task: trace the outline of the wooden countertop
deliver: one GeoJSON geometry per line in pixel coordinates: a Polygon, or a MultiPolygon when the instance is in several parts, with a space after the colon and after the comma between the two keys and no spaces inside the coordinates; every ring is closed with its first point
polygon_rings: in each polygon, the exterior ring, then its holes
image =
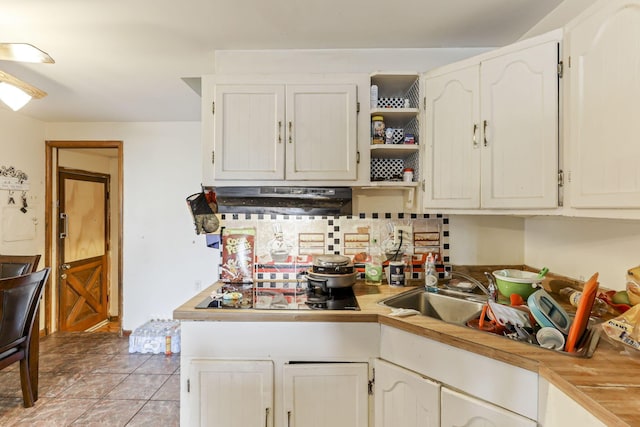
{"type": "Polygon", "coordinates": [[[514,341],[495,335],[468,328],[450,324],[424,316],[412,316],[401,318],[389,316],[391,310],[378,304],[381,299],[403,292],[412,288],[394,288],[387,286],[367,286],[357,283],[354,287],[361,310],[357,311],[287,310],[223,309],[198,309],[194,307],[212,293],[218,285],[213,285],[174,310],[173,317],[178,320],[211,321],[230,321],[235,322],[252,321],[369,322],[377,322],[514,365],[538,373],[598,418],[608,426],[640,426],[640,362],[621,352],[602,337],[593,356],[589,359],[575,357],[514,341]]]}

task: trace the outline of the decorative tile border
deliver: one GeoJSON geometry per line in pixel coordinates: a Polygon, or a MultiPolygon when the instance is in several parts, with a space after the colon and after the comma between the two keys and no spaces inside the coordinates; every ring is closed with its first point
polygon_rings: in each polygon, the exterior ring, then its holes
{"type": "MultiPolygon", "coordinates": [[[[261,214],[220,214],[221,227],[240,228],[256,228],[256,264],[263,266],[262,271],[256,272],[256,279],[261,280],[285,282],[294,278],[301,268],[308,268],[310,255],[319,250],[321,243],[317,248],[313,248],[313,235],[324,235],[324,254],[341,254],[345,248],[344,235],[368,232],[371,238],[375,238],[381,243],[388,239],[394,225],[412,226],[414,236],[416,231],[435,244],[431,246],[424,242],[422,253],[428,251],[430,247],[440,255],[436,265],[441,276],[447,271],[451,269],[449,223],[448,217],[440,214],[386,213],[369,213],[347,216],[312,216],[261,214]],[[275,224],[279,224],[285,239],[292,243],[291,256],[289,260],[290,268],[277,263],[269,257],[268,245],[273,238],[275,224]],[[305,236],[310,241],[305,241],[301,236],[305,236]],[[306,247],[301,251],[301,242],[306,247]],[[264,268],[271,263],[272,268],[264,268]],[[437,245],[435,238],[438,233],[437,245]]],[[[411,274],[414,280],[419,280],[422,276],[421,268],[411,274]]]]}

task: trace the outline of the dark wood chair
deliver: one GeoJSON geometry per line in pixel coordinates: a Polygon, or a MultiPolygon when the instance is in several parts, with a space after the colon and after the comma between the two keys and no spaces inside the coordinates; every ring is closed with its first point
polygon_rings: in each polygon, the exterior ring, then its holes
{"type": "Polygon", "coordinates": [[[36,271],[40,260],[40,255],[0,255],[0,279],[28,274],[36,271]]]}
{"type": "Polygon", "coordinates": [[[24,407],[32,407],[36,398],[33,391],[34,387],[30,366],[32,353],[31,339],[34,332],[34,323],[44,287],[50,272],[49,267],[38,272],[11,278],[0,279],[0,370],[16,362],[20,361],[20,373],[24,407]]]}
{"type": "MultiPolygon", "coordinates": [[[[41,257],[40,255],[0,255],[0,279],[22,275],[31,273],[36,271],[41,257]]],[[[39,314],[37,311],[34,321],[34,327],[37,332],[32,334],[30,348],[30,357],[31,381],[33,388],[32,390],[35,401],[38,397],[38,382],[39,360],[39,314]]]]}

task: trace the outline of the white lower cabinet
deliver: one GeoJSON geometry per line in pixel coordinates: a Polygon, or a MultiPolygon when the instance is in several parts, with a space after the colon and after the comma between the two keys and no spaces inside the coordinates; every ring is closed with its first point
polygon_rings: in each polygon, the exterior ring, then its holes
{"type": "MultiPolygon", "coordinates": [[[[472,398],[474,402],[478,402],[478,416],[485,416],[486,406],[497,412],[516,415],[532,424],[514,424],[515,425],[536,425],[534,420],[538,419],[538,374],[500,361],[388,326],[381,326],[381,340],[380,357],[394,364],[428,378],[442,385],[442,389],[454,389],[472,398]]],[[[440,426],[512,426],[508,423],[482,424],[467,423],[468,419],[463,422],[453,424],[446,422],[445,413],[449,411],[449,404],[445,402],[445,393],[441,394],[440,426]]],[[[376,384],[378,384],[378,372],[376,368],[376,384]]],[[[380,387],[376,386],[376,394],[380,391],[380,387]]]]}
{"type": "Polygon", "coordinates": [[[318,364],[314,363],[306,364],[286,364],[283,369],[283,401],[286,414],[286,427],[368,427],[368,363],[334,363],[318,364]]]}
{"type": "Polygon", "coordinates": [[[289,322],[214,322],[182,321],[180,426],[247,427],[410,427],[463,426],[468,427],[537,426],[551,427],[569,425],[599,426],[604,425],[584,408],[532,371],[392,327],[375,323],[289,322]],[[373,379],[374,396],[369,395],[369,379],[373,379]]]}
{"type": "Polygon", "coordinates": [[[440,425],[440,385],[416,373],[392,364],[378,358],[375,365],[375,427],[436,427],[440,425]]]}
{"type": "Polygon", "coordinates": [[[180,425],[186,427],[210,426],[219,427],[369,427],[372,400],[369,396],[370,360],[378,356],[380,327],[377,323],[337,322],[251,322],[181,321],[180,425]]]}
{"type": "Polygon", "coordinates": [[[273,404],[274,398],[273,361],[196,360],[190,361],[189,372],[189,391],[192,420],[192,425],[205,426],[228,427],[261,426],[268,427],[273,426],[273,404]]]}
{"type": "Polygon", "coordinates": [[[441,394],[441,427],[448,427],[460,426],[473,427],[533,427],[537,426],[537,422],[478,399],[471,397],[443,387],[441,394]]]}
{"type": "Polygon", "coordinates": [[[538,425],[541,427],[560,427],[569,426],[592,427],[605,427],[606,425],[586,409],[571,398],[557,387],[550,383],[545,379],[541,377],[539,385],[539,410],[538,425]]]}

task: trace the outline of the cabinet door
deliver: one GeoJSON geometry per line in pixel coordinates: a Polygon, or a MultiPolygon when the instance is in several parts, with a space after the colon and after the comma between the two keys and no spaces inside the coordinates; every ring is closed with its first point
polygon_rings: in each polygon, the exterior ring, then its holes
{"type": "Polygon", "coordinates": [[[436,427],[440,425],[440,385],[422,376],[379,359],[376,360],[375,377],[375,427],[436,427]]]}
{"type": "Polygon", "coordinates": [[[190,406],[189,414],[191,418],[189,422],[190,426],[214,426],[218,427],[273,426],[273,362],[267,361],[193,360],[189,368],[189,382],[188,399],[190,406]]]}
{"type": "Polygon", "coordinates": [[[331,363],[329,364],[297,364],[285,365],[283,369],[283,376],[284,392],[283,396],[285,416],[287,422],[286,427],[366,427],[368,423],[368,363],[331,363]]]}
{"type": "Polygon", "coordinates": [[[445,427],[454,426],[479,427],[509,426],[510,427],[537,427],[537,422],[488,403],[442,387],[441,400],[441,426],[445,427]]]}
{"type": "Polygon", "coordinates": [[[424,208],[480,208],[480,139],[479,118],[480,114],[479,65],[474,65],[469,67],[431,78],[425,79],[426,109],[426,149],[424,163],[426,171],[424,208]]]}
{"type": "Polygon", "coordinates": [[[285,138],[284,121],[285,107],[284,85],[226,85],[220,84],[215,86],[214,139],[214,164],[216,180],[254,180],[259,179],[280,180],[284,179],[284,164],[285,138]]]}
{"type": "Polygon", "coordinates": [[[554,385],[550,383],[544,378],[540,378],[540,384],[538,424],[541,427],[562,427],[569,426],[592,427],[606,427],[606,425],[592,414],[584,407],[578,403],[554,385]]]}
{"type": "Polygon", "coordinates": [[[355,85],[287,85],[286,117],[287,136],[286,145],[286,180],[355,180],[357,176],[357,101],[355,85]]]}
{"type": "Polygon", "coordinates": [[[483,134],[481,189],[482,206],[489,208],[551,208],[557,206],[558,180],[558,80],[557,71],[558,41],[550,41],[490,59],[481,63],[481,111],[483,134]]]}
{"type": "Polygon", "coordinates": [[[568,131],[570,166],[570,203],[572,207],[585,208],[640,208],[640,169],[638,162],[640,155],[640,120],[640,86],[638,78],[640,74],[640,52],[638,48],[640,37],[640,3],[636,1],[613,0],[600,3],[597,10],[568,28],[567,40],[570,66],[567,70],[569,83],[568,111],[568,131]]]}

